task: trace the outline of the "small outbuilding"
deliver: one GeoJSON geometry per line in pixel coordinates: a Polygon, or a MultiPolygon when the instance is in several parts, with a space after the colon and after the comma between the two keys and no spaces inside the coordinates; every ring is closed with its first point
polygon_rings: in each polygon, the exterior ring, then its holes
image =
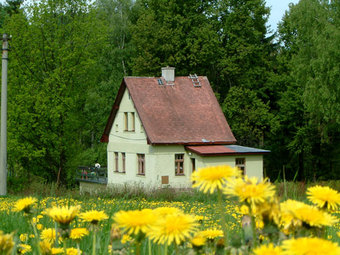
{"type": "Polygon", "coordinates": [[[191,174],[199,168],[209,166],[226,164],[232,166],[237,166],[247,175],[262,178],[263,174],[263,155],[270,152],[265,150],[235,145],[236,141],[206,76],[191,75],[180,77],[175,77],[175,68],[166,66],[162,71],[162,77],[124,77],[114,103],[106,126],[101,141],[108,143],[107,154],[108,185],[127,185],[154,188],[164,187],[183,188],[191,187],[191,174]]]}

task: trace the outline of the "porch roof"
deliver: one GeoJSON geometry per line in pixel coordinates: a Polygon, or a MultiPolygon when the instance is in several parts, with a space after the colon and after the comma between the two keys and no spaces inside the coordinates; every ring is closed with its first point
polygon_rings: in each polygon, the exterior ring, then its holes
{"type": "Polygon", "coordinates": [[[265,154],[270,153],[270,151],[256,148],[242,146],[236,145],[205,145],[203,146],[186,146],[186,149],[199,155],[204,156],[213,156],[234,155],[242,155],[249,154],[247,155],[261,154],[265,154]]]}

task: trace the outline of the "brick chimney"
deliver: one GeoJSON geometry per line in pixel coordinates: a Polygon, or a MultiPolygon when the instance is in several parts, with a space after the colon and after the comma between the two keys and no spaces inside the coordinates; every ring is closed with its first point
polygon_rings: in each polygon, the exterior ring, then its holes
{"type": "Polygon", "coordinates": [[[175,80],[175,67],[171,67],[167,66],[168,67],[163,67],[161,68],[162,72],[162,76],[165,80],[167,82],[174,82],[175,80]]]}

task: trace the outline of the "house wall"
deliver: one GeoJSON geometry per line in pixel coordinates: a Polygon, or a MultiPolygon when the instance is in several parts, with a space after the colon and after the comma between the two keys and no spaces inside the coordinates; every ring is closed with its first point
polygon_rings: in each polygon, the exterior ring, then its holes
{"type": "Polygon", "coordinates": [[[224,156],[213,156],[209,157],[205,156],[204,157],[197,155],[193,153],[192,157],[196,158],[196,162],[197,169],[209,166],[226,165],[235,166],[235,159],[238,158],[245,158],[245,174],[249,177],[257,177],[260,179],[264,178],[263,177],[263,155],[240,155],[234,156],[236,155],[224,156]]]}
{"type": "MultiPolygon", "coordinates": [[[[119,109],[117,113],[110,132],[108,146],[107,145],[108,175],[108,185],[117,184],[126,184],[133,186],[143,185],[145,182],[147,177],[151,175],[147,170],[145,176],[137,175],[137,153],[145,154],[146,168],[150,168],[152,165],[153,158],[150,154],[151,147],[147,143],[145,132],[127,89],[125,92],[122,98],[119,109]],[[125,118],[124,116],[126,112],[129,113],[134,113],[135,119],[135,131],[125,131],[125,118]],[[115,152],[118,152],[118,168],[119,172],[115,172],[115,152]],[[122,153],[125,153],[125,173],[122,173],[123,164],[122,157],[122,153]]],[[[130,124],[132,123],[131,119],[131,115],[128,115],[128,120],[130,124]]]]}
{"type": "MultiPolygon", "coordinates": [[[[163,145],[151,146],[147,144],[147,138],[136,110],[130,97],[127,89],[124,94],[118,111],[110,132],[107,149],[108,167],[108,186],[113,185],[127,185],[133,187],[156,188],[169,186],[175,188],[186,188],[191,187],[192,159],[195,159],[196,170],[203,167],[215,165],[227,164],[233,166],[235,165],[235,156],[202,157],[193,153],[186,151],[183,145],[163,145]],[[184,175],[177,176],[175,173],[175,154],[184,154],[184,175]],[[138,175],[138,165],[137,154],[145,154],[145,175],[138,175]],[[128,113],[128,122],[132,123],[131,117],[134,112],[135,130],[125,131],[125,113],[128,113]],[[115,152],[118,152],[118,168],[119,172],[115,172],[115,152]],[[122,153],[125,153],[125,173],[122,172],[123,166],[122,153]],[[162,176],[168,178],[169,184],[162,184],[162,176]]],[[[262,155],[238,156],[246,158],[246,173],[250,176],[262,177],[262,155]]]]}

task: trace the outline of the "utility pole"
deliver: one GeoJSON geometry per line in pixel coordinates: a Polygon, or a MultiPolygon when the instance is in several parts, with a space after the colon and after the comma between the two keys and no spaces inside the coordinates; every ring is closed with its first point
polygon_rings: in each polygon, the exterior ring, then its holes
{"type": "Polygon", "coordinates": [[[1,117],[0,150],[0,196],[4,196],[7,195],[7,77],[8,55],[9,48],[8,41],[10,38],[8,34],[4,33],[2,39],[2,76],[1,99],[1,117]]]}

